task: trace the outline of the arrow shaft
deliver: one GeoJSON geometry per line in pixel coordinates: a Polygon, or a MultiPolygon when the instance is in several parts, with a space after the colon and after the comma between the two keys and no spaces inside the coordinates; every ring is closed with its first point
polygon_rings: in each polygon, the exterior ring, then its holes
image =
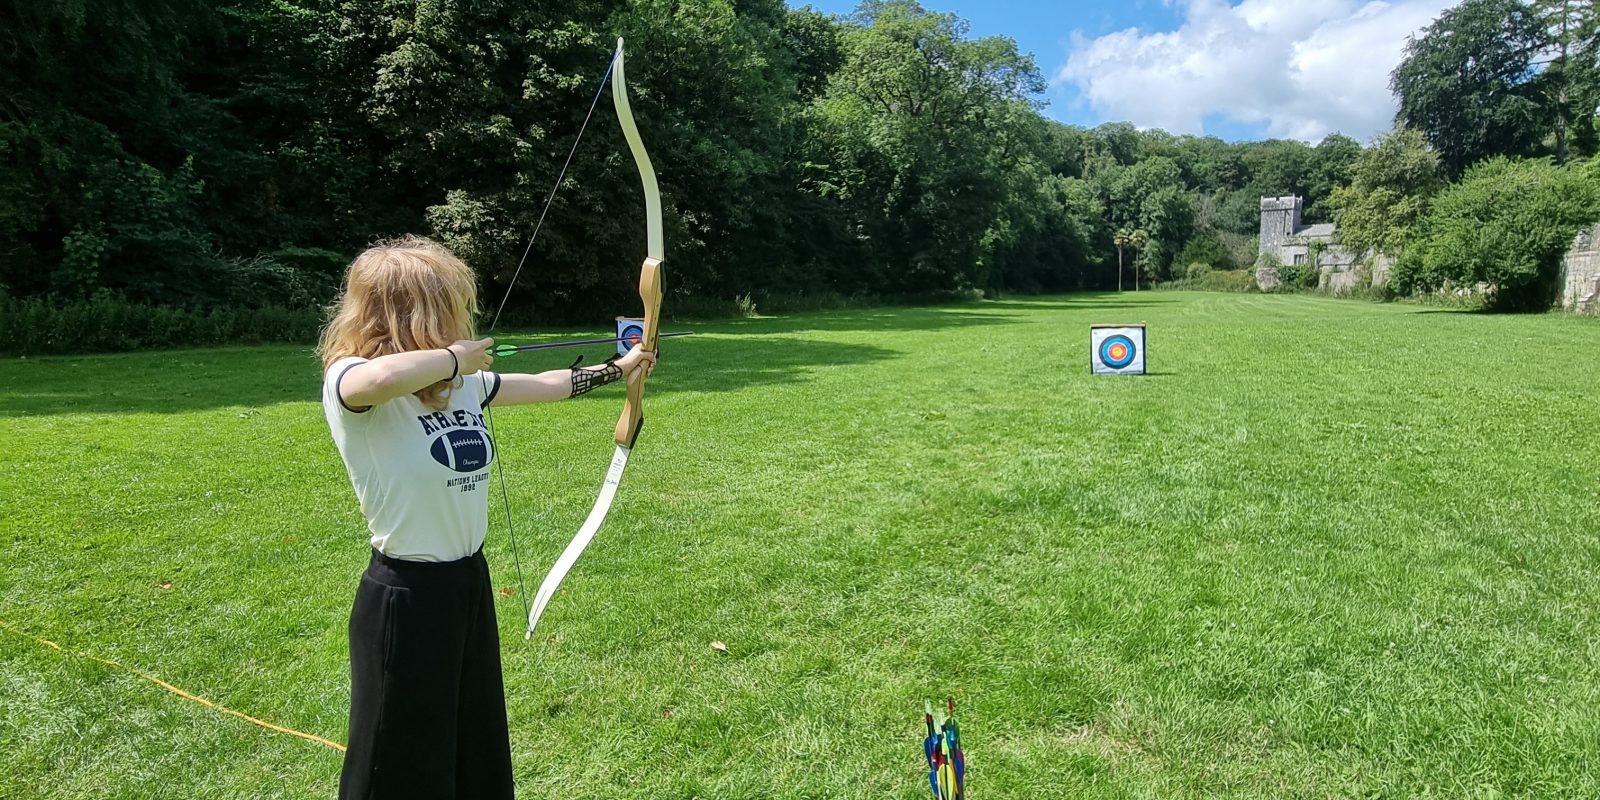
{"type": "MultiPolygon", "coordinates": [[[[521,352],[589,345],[606,344],[622,340],[626,337],[607,337],[601,338],[578,340],[570,340],[557,342],[515,346],[511,345],[497,345],[491,348],[490,353],[497,357],[510,355],[521,352]]],[[[658,338],[689,336],[694,335],[692,331],[675,332],[658,334],[658,338]]]]}

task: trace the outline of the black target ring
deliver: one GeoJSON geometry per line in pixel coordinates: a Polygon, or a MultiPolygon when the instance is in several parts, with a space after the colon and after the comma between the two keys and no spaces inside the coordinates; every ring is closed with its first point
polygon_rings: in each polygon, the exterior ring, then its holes
{"type": "Polygon", "coordinates": [[[1123,334],[1115,334],[1104,339],[1101,343],[1099,350],[1100,359],[1106,366],[1115,369],[1124,369],[1133,363],[1137,356],[1137,347],[1130,337],[1123,334]]]}

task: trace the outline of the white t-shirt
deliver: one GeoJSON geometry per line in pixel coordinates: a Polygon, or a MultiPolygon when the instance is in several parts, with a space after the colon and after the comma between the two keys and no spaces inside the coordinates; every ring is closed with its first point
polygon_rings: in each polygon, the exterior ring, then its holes
{"type": "Polygon", "coordinates": [[[346,370],[367,360],[349,356],[334,363],[325,374],[322,400],[326,418],[369,526],[371,546],[387,556],[412,561],[454,561],[479,551],[486,537],[490,466],[497,453],[484,421],[484,409],[500,387],[500,377],[493,373],[468,375],[449,395],[447,409],[435,411],[408,394],[357,412],[343,403],[337,387],[346,370]]]}

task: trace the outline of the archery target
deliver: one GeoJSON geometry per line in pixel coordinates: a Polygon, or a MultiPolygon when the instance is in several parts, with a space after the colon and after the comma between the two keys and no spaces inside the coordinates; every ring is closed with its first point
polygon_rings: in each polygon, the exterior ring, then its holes
{"type": "Polygon", "coordinates": [[[1142,374],[1146,373],[1145,330],[1143,325],[1123,326],[1091,326],[1091,370],[1093,374],[1142,374]]]}
{"type": "Polygon", "coordinates": [[[617,356],[624,356],[642,340],[644,329],[642,319],[617,317],[617,356]]]}
{"type": "Polygon", "coordinates": [[[1101,361],[1108,367],[1115,369],[1123,369],[1133,362],[1136,354],[1135,345],[1129,337],[1121,334],[1117,334],[1106,338],[1101,344],[1099,351],[1101,361]]]}

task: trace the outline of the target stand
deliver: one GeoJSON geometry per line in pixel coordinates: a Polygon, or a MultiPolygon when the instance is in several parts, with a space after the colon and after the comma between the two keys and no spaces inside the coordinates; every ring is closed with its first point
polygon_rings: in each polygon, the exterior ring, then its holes
{"type": "Polygon", "coordinates": [[[1144,323],[1132,325],[1091,325],[1091,373],[1095,375],[1146,375],[1146,328],[1144,323]]]}

